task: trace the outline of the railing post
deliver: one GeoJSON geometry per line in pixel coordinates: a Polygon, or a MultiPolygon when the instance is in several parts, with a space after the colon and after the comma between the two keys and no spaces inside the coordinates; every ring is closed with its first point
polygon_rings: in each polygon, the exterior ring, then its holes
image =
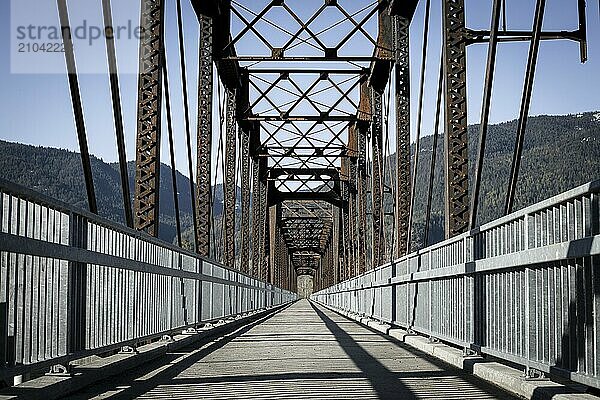
{"type": "MultiPolygon", "coordinates": [[[[87,275],[87,264],[70,261],[68,267],[67,321],[59,321],[59,325],[66,326],[67,339],[66,348],[66,353],[69,354],[86,349],[86,307],[87,275]]],[[[69,247],[87,249],[88,232],[87,219],[72,212],[69,215],[69,247]]]]}
{"type": "Polygon", "coordinates": [[[591,232],[593,236],[600,234],[600,208],[599,193],[595,192],[591,194],[591,232]]]}
{"type": "Polygon", "coordinates": [[[524,250],[528,250],[530,246],[529,243],[529,219],[530,215],[529,214],[525,214],[524,217],[524,250]]]}

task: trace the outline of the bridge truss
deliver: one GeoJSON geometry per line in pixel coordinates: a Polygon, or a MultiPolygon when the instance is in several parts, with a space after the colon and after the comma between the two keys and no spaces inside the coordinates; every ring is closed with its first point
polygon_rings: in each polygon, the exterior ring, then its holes
{"type": "MultiPolygon", "coordinates": [[[[431,0],[310,1],[274,0],[190,0],[199,24],[198,122],[196,136],[196,160],[192,160],[192,143],[181,0],[177,0],[178,43],[184,95],[189,174],[193,201],[194,249],[199,255],[218,259],[225,265],[293,291],[298,273],[313,276],[317,288],[327,287],[405,255],[416,247],[412,236],[416,179],[423,110],[423,94],[431,9],[431,0]],[[420,77],[418,93],[416,132],[411,132],[410,27],[418,5],[425,7],[420,77]],[[222,168],[222,217],[215,223],[215,145],[218,141],[222,168]],[[411,140],[417,139],[411,161],[411,140]],[[220,122],[213,118],[221,110],[220,122]]],[[[530,46],[510,182],[507,190],[505,214],[512,210],[540,40],[564,39],[579,42],[582,63],[587,59],[585,0],[578,0],[579,26],[575,31],[542,31],[545,0],[537,0],[532,31],[513,31],[506,28],[504,0],[492,0],[492,24],[487,32],[466,27],[464,0],[442,0],[442,45],[434,140],[443,126],[445,186],[445,232],[448,239],[475,227],[497,47],[502,42],[528,41],[530,46]],[[466,84],[467,80],[466,47],[480,42],[489,45],[475,174],[469,191],[466,84]]],[[[122,156],[120,160],[127,224],[157,237],[159,222],[160,152],[163,100],[167,103],[171,164],[174,168],[173,138],[164,34],[165,0],[142,0],[141,25],[145,34],[140,43],[136,173],[132,213],[122,156]]],[[[112,37],[107,39],[119,153],[124,153],[118,82],[112,37]]],[[[83,121],[72,50],[65,37],[75,118],[83,121]]],[[[78,124],[83,166],[90,166],[84,124],[78,124]]],[[[426,225],[429,230],[435,151],[430,166],[426,225]]],[[[91,211],[96,211],[93,181],[88,167],[85,174],[91,211]]],[[[67,2],[60,0],[61,23],[68,28],[67,2]]],[[[103,0],[106,28],[111,26],[110,0],[103,0]]],[[[178,202],[175,194],[178,241],[182,242],[178,202]]],[[[179,192],[173,178],[173,193],[179,192]]]]}

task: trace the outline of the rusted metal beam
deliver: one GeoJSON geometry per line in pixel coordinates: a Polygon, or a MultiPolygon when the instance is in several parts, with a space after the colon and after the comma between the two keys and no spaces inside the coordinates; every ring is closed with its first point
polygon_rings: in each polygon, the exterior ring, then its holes
{"type": "Polygon", "coordinates": [[[199,16],[200,35],[198,94],[198,124],[197,143],[196,206],[198,240],[196,247],[198,254],[208,257],[210,253],[210,229],[212,221],[211,170],[212,156],[212,112],[213,90],[213,19],[205,16],[199,16]]]}
{"type": "Polygon", "coordinates": [[[373,256],[372,268],[375,268],[383,264],[385,247],[383,220],[383,151],[382,140],[383,136],[382,107],[382,94],[372,89],[372,102],[373,120],[371,126],[372,169],[372,186],[371,190],[372,198],[372,232],[373,236],[372,240],[373,256]]]}
{"type": "Polygon", "coordinates": [[[235,224],[236,194],[236,105],[236,91],[232,90],[227,90],[226,117],[225,158],[224,194],[223,199],[223,225],[222,229],[223,235],[223,261],[225,265],[231,268],[235,267],[235,224]]]}
{"type": "Polygon", "coordinates": [[[394,69],[395,77],[396,130],[396,179],[395,240],[395,257],[399,258],[406,254],[407,250],[411,200],[410,145],[410,69],[409,46],[409,35],[410,19],[398,15],[395,19],[394,35],[396,52],[394,69]]]}
{"type": "Polygon", "coordinates": [[[164,0],[143,0],[142,5],[140,26],[145,33],[140,41],[138,91],[137,131],[136,142],[136,171],[134,205],[135,223],[135,228],[154,236],[158,236],[159,216],[160,152],[162,87],[162,65],[164,33],[163,27],[164,11],[164,0]]]}
{"type": "Polygon", "coordinates": [[[393,18],[390,14],[388,6],[389,6],[388,0],[379,0],[378,11],[378,31],[377,44],[375,52],[376,59],[371,64],[369,80],[369,85],[378,91],[383,92],[389,80],[390,74],[394,59],[394,27],[393,18]]]}
{"type": "Polygon", "coordinates": [[[240,268],[243,273],[248,273],[250,269],[249,257],[250,247],[250,164],[251,160],[250,153],[250,134],[249,129],[240,127],[239,132],[241,173],[241,237],[240,244],[241,248],[240,255],[240,268]]]}
{"type": "Polygon", "coordinates": [[[445,229],[447,238],[452,237],[467,230],[469,221],[468,170],[467,104],[466,89],[466,46],[464,34],[465,24],[465,13],[464,0],[443,0],[443,51],[445,86],[445,131],[446,207],[445,205],[446,219],[445,229]]]}

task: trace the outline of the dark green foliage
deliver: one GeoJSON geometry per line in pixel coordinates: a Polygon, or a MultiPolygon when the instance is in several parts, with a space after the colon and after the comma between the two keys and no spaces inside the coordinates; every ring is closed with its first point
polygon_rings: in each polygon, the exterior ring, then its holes
{"type": "MultiPolygon", "coordinates": [[[[600,113],[586,113],[576,115],[531,117],[528,121],[514,210],[519,209],[593,180],[600,179],[600,113]]],[[[482,224],[498,218],[503,215],[504,204],[510,171],[517,124],[516,120],[496,125],[490,126],[486,146],[486,155],[483,171],[478,223],[482,224]]],[[[426,197],[433,136],[422,137],[416,191],[414,241],[415,247],[422,247],[426,197]]],[[[444,137],[438,140],[437,157],[434,186],[430,243],[443,240],[444,208],[444,170],[443,149],[444,137]]],[[[469,126],[470,186],[473,179],[479,132],[478,126],[469,126]]],[[[388,158],[394,172],[395,156],[388,158]]],[[[390,198],[386,207],[392,207],[390,198]]]]}
{"type": "MultiPolygon", "coordinates": [[[[82,172],[80,154],[67,150],[32,146],[23,144],[0,141],[0,177],[19,184],[65,202],[79,208],[87,209],[87,197],[82,172]]],[[[96,157],[92,157],[92,168],[97,201],[98,201],[99,215],[124,224],[124,216],[122,200],[121,182],[117,164],[104,162],[96,157]]],[[[172,190],[171,169],[162,163],[160,174],[161,178],[160,193],[160,218],[159,237],[172,243],[176,236],[174,204],[172,190]]],[[[188,178],[178,172],[177,177],[181,214],[182,230],[188,229],[192,224],[191,206],[192,207],[188,178]]],[[[217,184],[215,214],[221,215],[222,186],[217,184]]],[[[134,188],[135,162],[129,162],[128,166],[132,196],[134,188]]]]}

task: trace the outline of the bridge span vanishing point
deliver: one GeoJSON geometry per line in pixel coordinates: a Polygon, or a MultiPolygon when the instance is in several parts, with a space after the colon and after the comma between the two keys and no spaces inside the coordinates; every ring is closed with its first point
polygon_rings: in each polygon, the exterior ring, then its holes
{"type": "Polygon", "coordinates": [[[597,18],[590,1],[531,1],[531,29],[509,29],[512,1],[486,0],[489,29],[476,29],[466,24],[484,2],[445,0],[141,0],[137,93],[126,93],[119,70],[119,41],[112,33],[117,6],[109,0],[90,0],[102,15],[103,51],[118,157],[120,216],[107,216],[88,142],[90,108],[84,110],[81,59],[89,55],[74,35],[74,0],[55,0],[70,101],[77,136],[86,209],[46,195],[46,187],[29,188],[0,176],[0,400],[19,399],[526,399],[593,400],[600,394],[600,186],[598,165],[583,182],[553,191],[547,200],[522,194],[535,177],[520,178],[541,42],[557,41],[573,47],[576,63],[588,61],[588,25],[597,18]],[[527,46],[518,115],[504,171],[490,171],[487,144],[498,132],[489,129],[499,49],[518,43],[527,46]],[[481,81],[467,74],[467,48],[486,47],[481,81]],[[547,30],[543,19],[553,7],[576,17],[576,24],[547,30]],[[127,139],[127,97],[136,98],[135,143],[127,139]],[[177,176],[176,143],[183,143],[186,180],[177,176]],[[127,163],[127,143],[135,147],[135,174],[131,180],[127,163]],[[474,130],[466,126],[473,107],[480,109],[474,130]],[[498,175],[496,188],[483,185],[485,174],[498,175]],[[423,148],[426,125],[432,127],[431,148],[423,148]],[[163,159],[170,163],[171,177],[161,175],[163,159]],[[467,91],[481,93],[481,104],[474,104],[467,91]],[[165,223],[174,226],[172,237],[165,237],[165,223]],[[165,222],[165,201],[174,211],[165,222]],[[167,200],[160,184],[168,181],[167,200]]]}

